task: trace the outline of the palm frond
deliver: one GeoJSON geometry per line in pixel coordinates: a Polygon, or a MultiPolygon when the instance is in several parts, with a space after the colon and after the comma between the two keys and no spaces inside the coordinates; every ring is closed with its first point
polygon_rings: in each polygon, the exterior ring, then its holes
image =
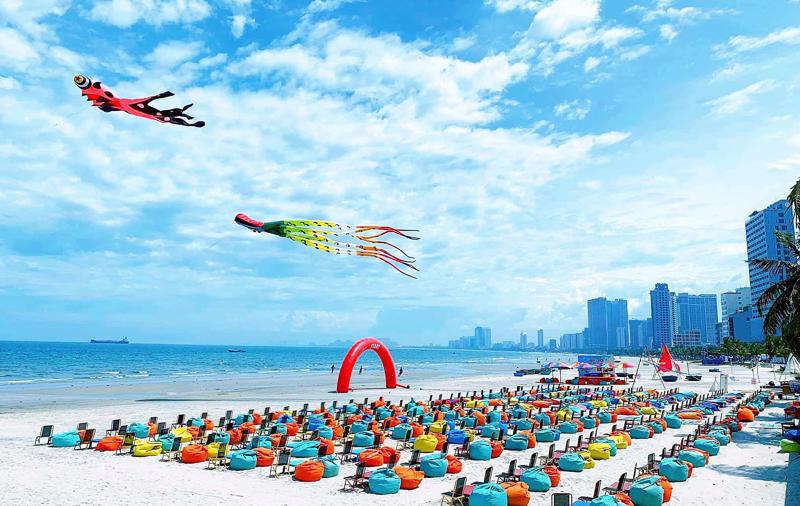
{"type": "MultiPolygon", "coordinates": [[[[764,317],[764,332],[767,334],[775,334],[785,321],[791,321],[797,312],[798,308],[795,299],[790,291],[784,291],[776,297],[767,311],[764,317]]],[[[759,316],[762,316],[764,307],[761,304],[763,298],[759,298],[758,311],[759,316]]]]}
{"type": "Polygon", "coordinates": [[[799,267],[791,262],[783,260],[762,259],[755,259],[751,261],[751,264],[773,275],[780,275],[778,276],[789,275],[796,271],[800,271],[800,267],[799,267]]]}
{"type": "Polygon", "coordinates": [[[793,211],[794,215],[794,219],[800,223],[800,179],[798,179],[796,183],[792,186],[789,193],[787,197],[789,204],[793,211]]]}
{"type": "Polygon", "coordinates": [[[778,231],[776,229],[775,234],[778,242],[786,247],[791,250],[795,258],[796,259],[800,259],[800,248],[791,233],[778,231]]]}

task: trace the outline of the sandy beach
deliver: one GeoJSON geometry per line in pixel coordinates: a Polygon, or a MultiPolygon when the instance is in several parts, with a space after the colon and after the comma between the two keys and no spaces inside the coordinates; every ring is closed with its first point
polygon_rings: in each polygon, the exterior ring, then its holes
{"type": "MultiPolygon", "coordinates": [[[[192,465],[106,453],[31,446],[41,424],[54,424],[57,431],[69,429],[83,421],[103,432],[115,417],[125,422],[155,417],[171,423],[180,412],[193,417],[205,410],[213,420],[230,408],[235,414],[251,408],[261,411],[266,406],[300,408],[305,401],[313,407],[324,401],[386,397],[390,400],[427,399],[429,395],[435,395],[519,385],[530,387],[535,377],[513,378],[507,368],[493,365],[481,376],[467,376],[452,380],[433,375],[411,390],[370,388],[343,395],[329,393],[334,380],[319,378],[306,384],[303,378],[254,378],[238,381],[234,386],[184,383],[119,386],[110,391],[99,387],[77,396],[82,398],[66,406],[36,404],[36,409],[17,408],[0,415],[3,431],[0,442],[6,450],[4,480],[15,485],[0,488],[0,500],[4,504],[166,504],[187,501],[223,501],[227,504],[326,505],[439,504],[441,493],[452,488],[456,475],[424,479],[418,489],[391,496],[341,492],[344,477],[354,473],[355,464],[344,464],[338,477],[314,483],[297,483],[289,477],[269,478],[267,468],[238,472],[223,469],[207,470],[205,463],[192,465]]],[[[798,458],[777,452],[784,401],[774,403],[732,440],[706,468],[698,469],[688,482],[675,484],[672,505],[737,504],[742,497],[757,498],[760,504],[779,505],[798,504],[787,498],[797,495],[798,458]]],[[[571,492],[573,496],[590,495],[597,480],[610,487],[623,472],[631,473],[637,463],[645,463],[648,453],[658,453],[695,429],[694,425],[686,424],[680,429],[670,429],[648,440],[641,440],[615,457],[581,473],[563,474],[561,484],[550,492],[571,492]]],[[[463,471],[469,482],[479,480],[488,464],[494,466],[495,473],[505,469],[513,457],[525,463],[533,451],[542,452],[548,445],[542,444],[537,449],[520,452],[507,451],[489,463],[465,460],[463,471]]],[[[747,392],[758,387],[750,382],[752,372],[744,367],[726,368],[733,377],[728,390],[747,392]]],[[[677,388],[706,393],[716,375],[697,365],[704,378],[699,383],[678,382],[677,388]]],[[[550,504],[550,493],[532,493],[531,505],[550,504]]],[[[647,388],[663,388],[646,373],[636,383],[647,388]]],[[[760,373],[762,383],[770,380],[770,374],[763,369],[760,373]]],[[[609,432],[611,424],[602,424],[599,433],[609,432]]],[[[404,451],[401,462],[410,458],[410,451],[404,451]]]]}

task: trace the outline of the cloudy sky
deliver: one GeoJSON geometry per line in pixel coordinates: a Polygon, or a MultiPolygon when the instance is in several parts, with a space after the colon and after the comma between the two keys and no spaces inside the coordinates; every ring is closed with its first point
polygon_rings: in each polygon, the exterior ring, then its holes
{"type": "Polygon", "coordinates": [[[648,290],[659,281],[678,291],[713,293],[747,285],[744,221],[749,213],[782,197],[800,171],[800,2],[744,1],[455,0],[451,1],[237,0],[0,0],[0,339],[81,339],[126,335],[139,342],[294,343],[373,335],[409,344],[442,342],[469,332],[476,323],[493,326],[495,341],[544,328],[548,337],[584,328],[587,297],[628,297],[632,316],[649,314],[648,290]],[[373,259],[329,256],[273,236],[252,234],[232,222],[237,211],[260,219],[321,218],[350,224],[373,223],[420,229],[423,240],[411,245],[422,271],[418,280],[406,279],[373,259]],[[77,72],[101,81],[121,96],[140,97],[171,89],[177,96],[159,102],[164,107],[194,102],[193,114],[208,123],[204,129],[182,128],[91,108],[71,81],[77,72]]]}

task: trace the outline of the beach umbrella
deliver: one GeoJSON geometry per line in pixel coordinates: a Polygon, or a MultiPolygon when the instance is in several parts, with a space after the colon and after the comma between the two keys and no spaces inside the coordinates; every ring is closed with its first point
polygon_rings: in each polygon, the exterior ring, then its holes
{"type": "Polygon", "coordinates": [[[633,368],[636,366],[628,362],[623,362],[618,366],[624,369],[633,368]]]}
{"type": "Polygon", "coordinates": [[[563,362],[558,362],[557,366],[559,370],[559,381],[562,381],[562,370],[566,369],[570,369],[573,368],[569,365],[563,362]]]}

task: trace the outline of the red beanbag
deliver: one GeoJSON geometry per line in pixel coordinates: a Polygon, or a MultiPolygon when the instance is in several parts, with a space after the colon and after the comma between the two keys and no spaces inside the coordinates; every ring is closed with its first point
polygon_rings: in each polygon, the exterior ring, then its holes
{"type": "Polygon", "coordinates": [[[183,463],[196,463],[203,462],[207,461],[208,457],[208,450],[204,445],[190,445],[184,448],[181,452],[181,459],[183,463]]]}
{"type": "Polygon", "coordinates": [[[457,474],[461,472],[463,465],[461,460],[452,455],[447,455],[446,458],[448,462],[448,466],[447,471],[448,474],[457,474]]]}
{"type": "Polygon", "coordinates": [[[375,467],[380,466],[384,464],[384,457],[380,450],[372,449],[367,449],[362,451],[359,455],[359,462],[364,463],[368,467],[375,467]]]}
{"type": "Polygon", "coordinates": [[[95,447],[95,451],[115,451],[122,447],[123,441],[123,437],[119,436],[108,436],[110,437],[105,437],[100,440],[95,447]]]}
{"type": "Polygon", "coordinates": [[[253,449],[257,453],[257,458],[256,467],[268,467],[272,465],[274,461],[275,457],[274,451],[268,448],[258,447],[253,449]]]}
{"type": "Polygon", "coordinates": [[[491,458],[496,458],[500,456],[503,452],[504,448],[503,449],[503,444],[498,441],[491,441],[490,444],[492,449],[491,454],[491,458]]]}
{"type": "Polygon", "coordinates": [[[401,466],[397,466],[393,469],[402,482],[400,488],[406,490],[410,490],[418,488],[424,477],[424,472],[401,466]]]}
{"type": "Polygon", "coordinates": [[[297,481],[306,482],[312,482],[321,481],[325,467],[323,462],[315,460],[308,460],[298,464],[295,468],[295,472],[294,476],[297,481]]]}

